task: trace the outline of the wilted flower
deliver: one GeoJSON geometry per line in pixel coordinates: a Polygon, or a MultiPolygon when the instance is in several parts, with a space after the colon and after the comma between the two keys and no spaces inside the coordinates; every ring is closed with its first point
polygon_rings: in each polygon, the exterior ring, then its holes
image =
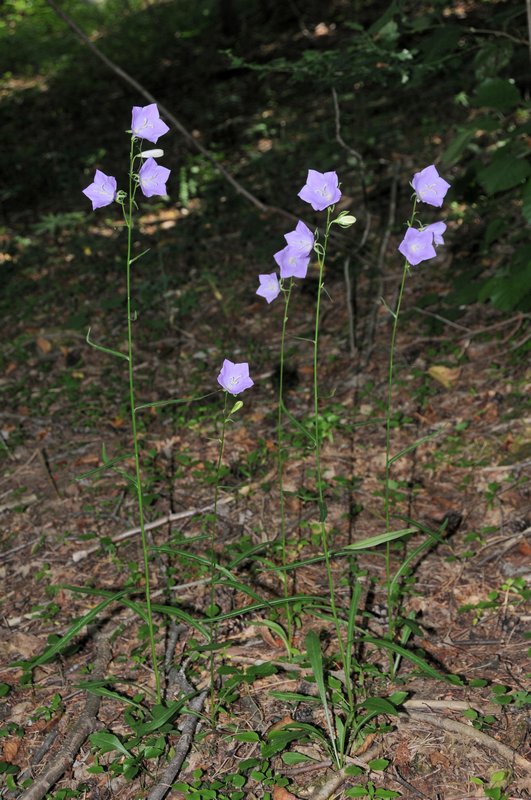
{"type": "Polygon", "coordinates": [[[409,227],[398,249],[411,265],[415,266],[425,260],[427,260],[436,256],[436,252],[433,245],[434,233],[428,230],[420,231],[413,227],[409,227]]]}
{"type": "Polygon", "coordinates": [[[138,139],[145,139],[151,142],[156,143],[159,137],[168,132],[169,128],[160,118],[157,106],[154,102],[144,107],[133,107],[132,112],[132,132],[138,139]]]}
{"type": "Polygon", "coordinates": [[[323,173],[310,169],[308,172],[306,183],[298,194],[302,200],[309,203],[314,210],[322,210],[336,203],[341,197],[341,193],[339,189],[337,175],[334,171],[323,173]]]}
{"type": "Polygon", "coordinates": [[[261,274],[258,276],[260,284],[259,288],[255,293],[265,298],[268,303],[271,303],[277,297],[280,292],[280,286],[277,275],[274,271],[273,273],[267,274],[261,274]]]}
{"type": "Polygon", "coordinates": [[[433,241],[434,245],[440,245],[444,244],[443,235],[446,230],[447,226],[444,222],[440,221],[440,222],[433,223],[425,227],[423,231],[430,231],[433,235],[433,241]]]}
{"type": "Polygon", "coordinates": [[[433,206],[440,207],[447,192],[450,187],[449,183],[439,176],[438,172],[434,165],[430,165],[421,171],[415,174],[412,180],[412,185],[419,201],[424,202],[433,206]]]}
{"type": "Polygon", "coordinates": [[[274,258],[280,269],[280,274],[283,279],[290,277],[306,278],[308,266],[310,259],[309,255],[304,257],[295,249],[288,244],[286,247],[274,254],[274,258]]]}
{"type": "Polygon", "coordinates": [[[233,395],[236,395],[253,386],[254,382],[249,375],[249,366],[247,362],[240,363],[236,364],[225,358],[217,380],[224,390],[233,395]]]}
{"type": "Polygon", "coordinates": [[[314,244],[314,234],[303,221],[299,221],[295,229],[287,233],[284,237],[290,247],[302,256],[307,256],[311,254],[314,244]]]}
{"type": "Polygon", "coordinates": [[[115,200],[117,192],[117,182],[115,178],[107,175],[100,170],[96,170],[93,183],[84,189],[83,192],[91,201],[93,210],[109,205],[115,200]]]}
{"type": "Polygon", "coordinates": [[[164,196],[167,194],[166,187],[166,182],[170,174],[170,170],[168,168],[158,165],[156,161],[152,158],[148,158],[144,163],[138,173],[139,182],[142,192],[147,198],[156,195],[160,195],[164,196]]]}

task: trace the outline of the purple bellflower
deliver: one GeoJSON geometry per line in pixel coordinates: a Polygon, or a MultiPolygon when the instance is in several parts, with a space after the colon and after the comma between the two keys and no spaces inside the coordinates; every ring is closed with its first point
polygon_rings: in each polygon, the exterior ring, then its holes
{"type": "Polygon", "coordinates": [[[158,165],[156,161],[152,158],[148,158],[144,163],[139,171],[138,175],[140,187],[143,193],[147,198],[156,195],[160,195],[164,196],[167,194],[166,187],[166,182],[170,174],[170,170],[168,168],[158,165]]]}
{"type": "Polygon", "coordinates": [[[416,173],[412,180],[412,185],[419,201],[438,207],[442,205],[445,195],[450,187],[449,183],[439,176],[438,172],[434,165],[430,165],[421,171],[416,173]]]}
{"type": "Polygon", "coordinates": [[[272,302],[277,297],[281,290],[277,275],[275,272],[268,274],[261,274],[258,276],[260,284],[259,288],[256,292],[256,294],[265,298],[268,304],[272,302]]]}
{"type": "Polygon", "coordinates": [[[93,210],[109,205],[115,200],[117,192],[117,182],[115,178],[107,175],[101,171],[97,169],[95,174],[93,183],[84,189],[83,192],[91,201],[93,210]]]}
{"type": "Polygon", "coordinates": [[[153,143],[157,143],[157,139],[169,131],[169,127],[160,118],[157,105],[154,103],[143,107],[133,107],[132,112],[132,122],[131,126],[133,135],[139,139],[145,139],[153,143]]]}
{"type": "Polygon", "coordinates": [[[320,211],[338,202],[341,197],[341,193],[339,189],[337,175],[334,171],[323,173],[310,169],[308,172],[306,183],[298,194],[301,199],[311,205],[314,210],[320,211]]]}
{"type": "Polygon", "coordinates": [[[280,269],[280,274],[282,279],[290,277],[305,278],[307,273],[308,266],[310,259],[309,255],[305,256],[301,255],[298,250],[288,245],[274,254],[274,258],[280,269]]]}
{"type": "Polygon", "coordinates": [[[433,231],[426,230],[420,231],[413,227],[409,227],[398,249],[407,260],[410,265],[415,266],[424,261],[432,258],[436,256],[436,252],[433,243],[434,236],[433,231]]]}
{"type": "Polygon", "coordinates": [[[430,231],[433,235],[433,241],[434,245],[440,245],[444,244],[443,235],[446,230],[447,226],[444,222],[440,221],[440,222],[433,223],[425,227],[423,231],[430,231]]]}
{"type": "Polygon", "coordinates": [[[233,395],[236,395],[253,386],[254,382],[249,375],[249,366],[247,362],[239,363],[234,363],[227,359],[224,359],[222,367],[217,380],[224,390],[233,395]]]}
{"type": "Polygon", "coordinates": [[[300,256],[309,256],[313,250],[314,244],[314,234],[303,221],[299,221],[295,229],[287,233],[284,237],[289,246],[294,250],[298,252],[300,256]]]}

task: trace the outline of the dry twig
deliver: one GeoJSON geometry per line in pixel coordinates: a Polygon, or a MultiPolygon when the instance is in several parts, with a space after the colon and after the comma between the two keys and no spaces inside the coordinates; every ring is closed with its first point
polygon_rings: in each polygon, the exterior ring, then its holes
{"type": "Polygon", "coordinates": [[[195,730],[199,721],[199,715],[209,691],[205,690],[190,701],[189,706],[191,713],[185,717],[181,730],[181,735],[176,746],[174,756],[164,772],[160,781],[149,793],[147,800],[162,800],[171,788],[171,786],[178,774],[187,755],[192,743],[195,730]]]}
{"type": "Polygon", "coordinates": [[[426,722],[433,726],[451,733],[457,734],[461,737],[465,737],[490,750],[494,750],[512,766],[519,769],[524,772],[527,776],[531,776],[531,763],[525,758],[511,748],[494,738],[468,724],[442,716],[409,709],[407,715],[401,715],[401,718],[412,718],[416,720],[426,722]]]}
{"type": "MultiPolygon", "coordinates": [[[[65,733],[63,743],[57,753],[53,754],[43,772],[26,791],[19,796],[19,800],[41,800],[55,784],[67,769],[71,767],[76,755],[84,742],[96,727],[101,698],[95,694],[89,694],[86,701],[85,706],[78,718],[71,724],[65,733]]],[[[113,626],[101,629],[97,635],[95,641],[97,654],[91,676],[93,680],[100,680],[104,678],[111,655],[111,640],[117,629],[113,626]]]]}
{"type": "MultiPolygon", "coordinates": [[[[151,522],[146,523],[144,527],[145,531],[150,531],[158,527],[180,520],[185,519],[208,512],[214,508],[214,504],[209,504],[205,506],[184,511],[172,513],[151,522]]],[[[72,560],[76,563],[86,558],[90,555],[100,550],[100,544],[87,549],[79,550],[72,554],[72,560]]],[[[119,534],[111,539],[112,543],[116,544],[134,536],[138,535],[141,531],[140,527],[135,527],[119,534]]],[[[218,501],[218,506],[227,504],[233,501],[235,497],[229,496],[218,501]]]]}

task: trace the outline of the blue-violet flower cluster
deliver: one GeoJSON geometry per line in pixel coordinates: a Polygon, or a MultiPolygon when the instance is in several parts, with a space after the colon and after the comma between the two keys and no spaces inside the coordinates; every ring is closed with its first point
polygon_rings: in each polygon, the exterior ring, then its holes
{"type": "MultiPolygon", "coordinates": [[[[145,159],[136,177],[139,186],[145,197],[151,197],[157,195],[163,196],[167,195],[166,184],[170,174],[170,170],[156,163],[155,158],[163,155],[163,151],[158,149],[139,152],[139,157],[145,159]]],[[[135,140],[145,140],[154,143],[170,129],[160,118],[157,105],[153,103],[144,107],[133,107],[132,116],[131,133],[135,140]]],[[[91,200],[93,210],[109,205],[118,198],[123,197],[123,192],[118,195],[116,178],[107,175],[100,170],[96,170],[93,183],[84,189],[83,193],[91,200]]]]}
{"type": "MultiPolygon", "coordinates": [[[[274,259],[280,269],[280,280],[292,277],[305,279],[311,255],[315,244],[315,235],[303,221],[299,220],[294,230],[285,234],[286,246],[274,254],[274,259]]],[[[333,172],[322,173],[309,169],[306,183],[298,194],[300,198],[311,205],[314,210],[322,210],[335,204],[341,197],[337,174],[333,172]]],[[[277,297],[281,290],[281,284],[275,272],[258,275],[260,285],[256,293],[270,303],[277,297]]]]}
{"type": "MultiPolygon", "coordinates": [[[[418,229],[413,227],[409,227],[398,249],[410,265],[415,266],[422,262],[436,256],[435,246],[444,244],[443,235],[447,227],[444,222],[440,221],[418,229]]],[[[415,192],[417,200],[436,207],[440,207],[449,188],[450,184],[439,176],[438,172],[434,165],[430,165],[414,175],[411,183],[415,192]]]]}

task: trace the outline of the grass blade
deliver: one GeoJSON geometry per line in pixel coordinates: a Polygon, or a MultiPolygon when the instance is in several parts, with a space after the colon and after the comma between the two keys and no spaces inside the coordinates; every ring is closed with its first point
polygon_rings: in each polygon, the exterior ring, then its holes
{"type": "Polygon", "coordinates": [[[324,712],[335,760],[338,767],[341,767],[341,761],[337,750],[335,738],[335,731],[328,703],[320,641],[315,631],[310,630],[305,637],[305,646],[312,670],[315,678],[324,712]]]}

